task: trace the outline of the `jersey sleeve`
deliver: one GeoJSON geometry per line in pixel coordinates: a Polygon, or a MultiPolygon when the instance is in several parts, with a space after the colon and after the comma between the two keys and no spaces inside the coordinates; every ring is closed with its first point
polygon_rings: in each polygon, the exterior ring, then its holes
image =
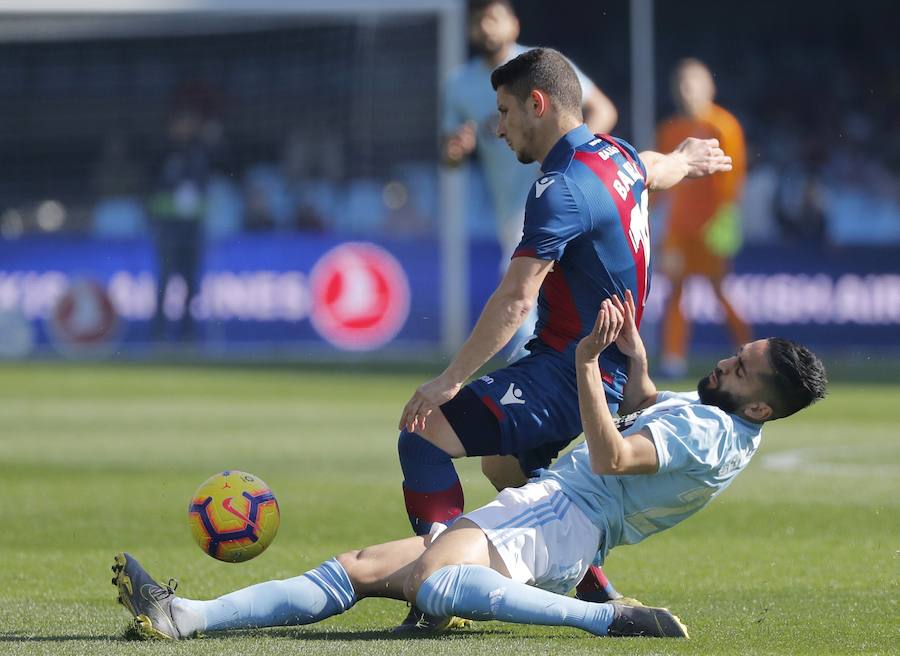
{"type": "Polygon", "coordinates": [[[563,255],[566,244],[584,231],[582,216],[579,205],[562,174],[556,173],[540,177],[528,191],[522,240],[514,252],[513,257],[527,256],[545,260],[559,260],[563,255]]]}
{"type": "Polygon", "coordinates": [[[658,473],[707,469],[718,460],[718,438],[722,432],[722,427],[715,417],[698,414],[693,406],[684,406],[652,419],[643,426],[651,432],[659,463],[658,473]]]}

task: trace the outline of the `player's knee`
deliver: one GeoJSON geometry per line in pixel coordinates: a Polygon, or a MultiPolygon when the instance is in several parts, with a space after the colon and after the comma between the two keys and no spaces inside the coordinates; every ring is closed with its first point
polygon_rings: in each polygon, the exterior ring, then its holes
{"type": "Polygon", "coordinates": [[[404,597],[411,603],[415,603],[418,592],[425,580],[441,567],[433,563],[423,557],[416,562],[404,583],[404,597]]]}
{"type": "Polygon", "coordinates": [[[364,571],[365,569],[364,550],[352,550],[336,556],[336,559],[346,572],[352,584],[362,583],[365,576],[364,571]]]}
{"type": "Polygon", "coordinates": [[[445,549],[438,549],[430,548],[414,563],[404,583],[404,596],[411,603],[415,603],[416,597],[423,583],[434,573],[446,566],[460,564],[460,559],[456,554],[445,549]]]}

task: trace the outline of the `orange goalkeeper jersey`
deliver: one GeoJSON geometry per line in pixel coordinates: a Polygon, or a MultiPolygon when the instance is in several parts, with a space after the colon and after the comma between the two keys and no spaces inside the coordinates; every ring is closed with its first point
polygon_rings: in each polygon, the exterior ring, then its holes
{"type": "Polygon", "coordinates": [[[728,173],[720,173],[702,178],[686,180],[677,185],[668,192],[671,204],[668,220],[668,232],[677,232],[680,236],[700,235],[708,222],[722,205],[736,201],[739,197],[745,176],[746,166],[745,142],[740,124],[732,114],[714,103],[705,117],[694,119],[679,115],[671,117],[660,123],[657,134],[657,149],[662,152],[670,152],[687,137],[716,138],[727,155],[732,156],[733,170],[728,173]]]}

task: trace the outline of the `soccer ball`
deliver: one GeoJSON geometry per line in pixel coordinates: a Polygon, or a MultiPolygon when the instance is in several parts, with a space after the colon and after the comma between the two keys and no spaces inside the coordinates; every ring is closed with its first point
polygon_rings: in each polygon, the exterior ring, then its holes
{"type": "Polygon", "coordinates": [[[280,513],[277,500],[267,484],[255,476],[244,472],[231,470],[214,475],[203,483],[194,494],[189,505],[189,524],[196,543],[209,555],[221,561],[236,563],[252,559],[264,551],[274,539],[280,524],[280,513]]]}

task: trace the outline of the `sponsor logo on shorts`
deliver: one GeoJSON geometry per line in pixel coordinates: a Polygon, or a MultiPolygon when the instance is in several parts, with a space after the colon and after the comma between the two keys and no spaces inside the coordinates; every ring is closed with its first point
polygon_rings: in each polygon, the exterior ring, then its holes
{"type": "Polygon", "coordinates": [[[487,384],[492,384],[494,383],[494,379],[487,375],[483,376],[479,379],[487,384]]]}
{"type": "Polygon", "coordinates": [[[520,404],[524,404],[527,402],[522,398],[523,394],[523,391],[515,386],[515,383],[510,383],[509,388],[499,402],[503,405],[520,404]]]}

